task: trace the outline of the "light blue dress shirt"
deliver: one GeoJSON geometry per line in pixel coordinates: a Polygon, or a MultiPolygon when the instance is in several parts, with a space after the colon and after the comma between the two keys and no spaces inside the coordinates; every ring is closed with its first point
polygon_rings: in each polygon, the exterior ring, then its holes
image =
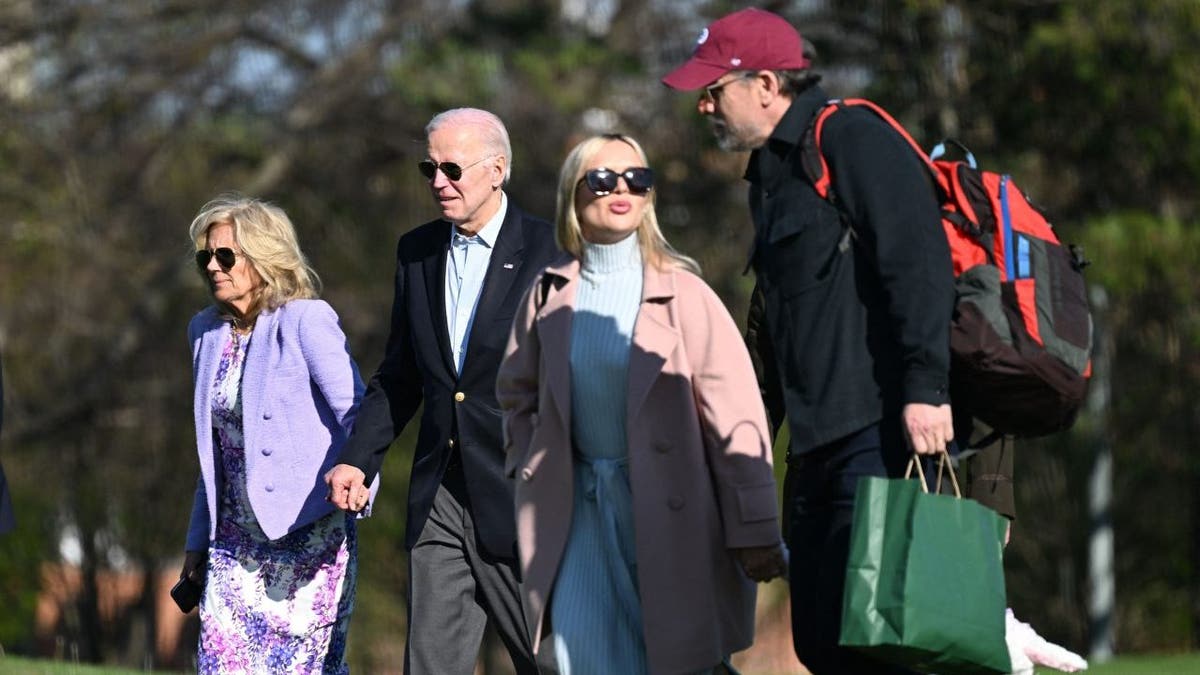
{"type": "Polygon", "coordinates": [[[450,232],[449,254],[447,258],[445,283],[446,319],[453,359],[457,372],[461,373],[465,360],[467,346],[478,302],[491,258],[507,209],[507,197],[502,191],[500,206],[496,213],[477,234],[470,236],[461,235],[452,225],[450,232]]]}

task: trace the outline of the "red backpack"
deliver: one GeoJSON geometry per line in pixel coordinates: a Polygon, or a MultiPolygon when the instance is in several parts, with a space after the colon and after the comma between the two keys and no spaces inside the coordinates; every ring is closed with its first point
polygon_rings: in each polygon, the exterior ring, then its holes
{"type": "Polygon", "coordinates": [[[956,303],[951,329],[951,397],[956,409],[960,404],[999,433],[1017,436],[1040,436],[1070,428],[1084,399],[1091,370],[1092,326],[1082,269],[1087,264],[1078,248],[1061,244],[1043,213],[1033,206],[1008,175],[979,170],[972,154],[956,142],[966,157],[961,162],[942,159],[946,144],[939,144],[928,157],[902,126],[878,105],[863,99],[833,100],[818,112],[804,139],[802,162],[819,196],[830,200],[831,177],[820,149],[821,130],[829,115],[847,106],[866,107],[890,125],[907,141],[929,169],[941,208],[942,222],[950,249],[956,283],[956,303]]]}

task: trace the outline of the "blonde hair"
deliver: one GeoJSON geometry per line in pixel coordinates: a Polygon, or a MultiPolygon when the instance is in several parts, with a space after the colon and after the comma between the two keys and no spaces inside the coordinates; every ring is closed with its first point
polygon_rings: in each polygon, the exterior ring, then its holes
{"type": "Polygon", "coordinates": [[[232,226],[234,238],[240,248],[239,260],[249,264],[262,281],[247,312],[241,317],[233,308],[217,302],[223,314],[251,323],[263,309],[275,309],[292,299],[318,297],[321,287],[320,279],[301,250],[294,226],[283,210],[265,201],[236,195],[223,195],[204,205],[190,225],[189,234],[196,252],[206,248],[208,232],[213,225],[228,224],[232,226]]]}
{"type": "MultiPolygon", "coordinates": [[[[575,206],[575,193],[588,163],[605,144],[616,141],[626,143],[636,152],[644,166],[650,166],[647,157],[642,147],[631,137],[621,134],[605,134],[587,138],[572,149],[565,160],[560,172],[556,210],[556,237],[559,248],[582,260],[583,236],[575,206]]],[[[679,252],[668,243],[661,231],[654,208],[656,190],[651,190],[646,197],[648,201],[643,211],[642,219],[637,231],[638,242],[644,261],[660,269],[675,266],[700,274],[700,268],[695,260],[679,252]]]]}

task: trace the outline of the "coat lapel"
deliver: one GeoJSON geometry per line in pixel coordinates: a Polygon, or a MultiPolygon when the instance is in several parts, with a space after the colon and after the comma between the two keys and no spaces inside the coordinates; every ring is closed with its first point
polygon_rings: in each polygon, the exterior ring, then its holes
{"type": "Polygon", "coordinates": [[[272,350],[271,346],[277,342],[279,326],[279,310],[264,310],[256,320],[256,325],[249,344],[243,371],[241,391],[243,421],[252,425],[259,420],[274,369],[270,358],[272,353],[278,353],[278,350],[272,350]]]}
{"type": "Polygon", "coordinates": [[[560,366],[543,372],[548,384],[547,389],[565,429],[571,429],[570,344],[575,300],[578,288],[579,262],[571,257],[568,262],[553,265],[546,270],[547,275],[557,277],[554,287],[547,295],[546,301],[536,315],[536,329],[542,349],[541,364],[556,364],[560,366]]]}
{"type": "MultiPolygon", "coordinates": [[[[194,410],[194,415],[198,436],[209,437],[211,426],[212,391],[223,346],[229,340],[230,326],[227,321],[216,320],[201,333],[199,349],[196,356],[194,410]]],[[[208,447],[202,445],[200,449],[203,456],[208,447]]]]}
{"type": "Polygon", "coordinates": [[[423,263],[424,279],[434,335],[443,359],[443,364],[452,378],[457,379],[456,370],[453,360],[446,318],[445,278],[446,262],[449,250],[449,240],[452,226],[447,222],[445,229],[441,231],[441,236],[432,236],[423,263]]]}
{"type": "Polygon", "coordinates": [[[644,269],[643,294],[642,301],[635,324],[629,363],[627,402],[627,420],[632,423],[655,381],[680,341],[680,336],[673,320],[674,275],[674,271],[662,271],[647,263],[644,269]]]}

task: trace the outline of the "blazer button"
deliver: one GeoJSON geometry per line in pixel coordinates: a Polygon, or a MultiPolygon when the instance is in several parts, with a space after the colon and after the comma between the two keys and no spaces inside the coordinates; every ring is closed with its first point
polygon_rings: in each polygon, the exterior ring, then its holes
{"type": "Polygon", "coordinates": [[[452,450],[455,446],[455,441],[453,438],[449,438],[451,439],[448,439],[448,447],[452,450]]]}
{"type": "Polygon", "coordinates": [[[264,448],[260,451],[263,456],[269,456],[273,453],[272,449],[268,448],[264,448]]]}
{"type": "Polygon", "coordinates": [[[269,483],[265,485],[265,490],[268,492],[273,492],[274,488],[273,484],[269,483]]]}
{"type": "Polygon", "coordinates": [[[667,502],[670,509],[677,511],[681,509],[684,505],[684,500],[681,496],[674,495],[670,497],[667,502]]]}
{"type": "Polygon", "coordinates": [[[524,481],[530,481],[533,476],[533,471],[528,468],[524,468],[521,472],[521,476],[524,481]]]}
{"type": "Polygon", "coordinates": [[[268,420],[272,419],[272,413],[268,411],[267,411],[263,413],[263,419],[268,420]]]}
{"type": "Polygon", "coordinates": [[[456,392],[454,396],[455,401],[460,403],[466,400],[466,395],[462,392],[456,392]]]}
{"type": "Polygon", "coordinates": [[[664,441],[659,441],[654,445],[654,449],[658,452],[663,454],[667,453],[670,449],[670,444],[664,441]]]}

